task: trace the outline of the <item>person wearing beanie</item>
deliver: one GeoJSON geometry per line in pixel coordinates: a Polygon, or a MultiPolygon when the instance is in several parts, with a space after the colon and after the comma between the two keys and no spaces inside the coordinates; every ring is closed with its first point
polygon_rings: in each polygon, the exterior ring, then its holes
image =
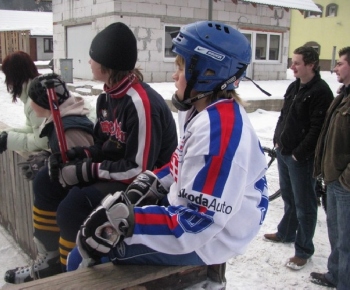
{"type": "MultiPolygon", "coordinates": [[[[108,26],[97,34],[92,41],[89,51],[91,68],[94,79],[104,82],[104,91],[98,96],[96,106],[96,121],[93,132],[94,144],[90,146],[77,146],[67,152],[68,162],[63,164],[60,154],[51,154],[48,163],[50,175],[53,182],[47,185],[46,190],[35,193],[35,199],[41,202],[34,204],[34,235],[37,240],[51,241],[50,247],[45,249],[51,252],[60,253],[60,260],[63,272],[66,268],[68,253],[74,248],[77,234],[85,219],[96,206],[109,194],[120,190],[124,191],[137,175],[144,171],[162,167],[169,160],[177,145],[177,134],[176,125],[171,112],[164,99],[147,84],[143,80],[142,73],[135,67],[137,59],[137,41],[131,29],[123,23],[117,22],[108,26]]],[[[55,271],[49,271],[51,262],[44,265],[35,262],[30,271],[23,271],[19,268],[7,271],[5,275],[5,280],[10,283],[22,283],[44,276],[53,275],[55,271]]],[[[65,105],[72,98],[68,98],[61,106],[65,105]]],[[[40,103],[40,97],[33,102],[40,103]]]]}
{"type": "Polygon", "coordinates": [[[255,238],[263,223],[268,207],[268,196],[265,173],[267,168],[266,159],[255,131],[250,122],[242,101],[236,90],[251,60],[251,46],[246,37],[234,28],[216,21],[199,21],[182,27],[178,35],[173,39],[176,68],[173,77],[176,90],[171,101],[178,110],[178,120],[180,135],[179,144],[167,165],[152,172],[147,170],[140,174],[130,185],[124,193],[116,192],[109,195],[90,214],[81,227],[77,237],[78,249],[71,252],[67,269],[77,268],[77,263],[72,260],[80,253],[83,259],[81,266],[90,260],[99,261],[101,256],[118,265],[215,265],[217,275],[211,275],[220,285],[208,279],[208,288],[225,288],[224,270],[226,261],[245,252],[251,241],[255,238]]]}

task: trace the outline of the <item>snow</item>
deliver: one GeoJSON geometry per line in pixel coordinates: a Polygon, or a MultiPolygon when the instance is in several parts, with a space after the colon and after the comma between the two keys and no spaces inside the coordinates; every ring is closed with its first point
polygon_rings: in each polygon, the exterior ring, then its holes
{"type": "MultiPolygon", "coordinates": [[[[314,239],[315,253],[310,262],[301,271],[294,271],[284,266],[288,258],[294,256],[294,245],[268,242],[263,239],[264,233],[271,233],[276,231],[276,227],[283,213],[283,203],[280,197],[271,203],[264,223],[260,232],[248,247],[246,253],[240,256],[230,259],[227,263],[226,273],[227,283],[226,289],[325,289],[323,287],[312,284],[309,280],[310,271],[326,271],[327,260],[330,250],[327,233],[326,218],[323,208],[319,208],[317,225],[314,239]]],[[[7,269],[25,265],[29,260],[28,256],[20,249],[4,228],[0,226],[0,287],[7,288],[2,278],[7,269]]],[[[241,83],[238,92],[245,101],[260,99],[273,98],[282,98],[287,87],[293,80],[293,76],[290,70],[287,70],[287,80],[277,81],[257,81],[262,88],[270,92],[272,96],[268,97],[262,93],[251,82],[245,81],[241,83]]],[[[20,126],[24,123],[23,106],[21,102],[11,103],[11,97],[7,92],[4,82],[4,75],[0,71],[0,95],[2,99],[2,105],[0,109],[0,121],[12,126],[20,126]]],[[[249,117],[261,141],[262,145],[271,146],[273,132],[280,112],[259,110],[249,113],[249,117]]],[[[170,99],[175,88],[173,83],[150,83],[165,99],[170,99]]],[[[340,85],[336,79],[336,75],[323,71],[321,75],[328,83],[335,94],[340,85]]],[[[101,89],[103,84],[92,81],[74,80],[74,85],[85,84],[101,89]]],[[[87,101],[94,104],[97,96],[84,95],[87,101]]],[[[40,69],[41,73],[52,72],[48,69],[40,69]]],[[[202,289],[199,285],[196,289],[202,289]]],[[[177,114],[173,113],[175,119],[177,114]]]]}

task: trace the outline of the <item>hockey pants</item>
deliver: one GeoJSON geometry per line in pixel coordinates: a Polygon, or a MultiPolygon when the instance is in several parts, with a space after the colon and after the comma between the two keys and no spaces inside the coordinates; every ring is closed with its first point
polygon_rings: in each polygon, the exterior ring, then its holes
{"type": "Polygon", "coordinates": [[[98,182],[92,185],[79,188],[77,185],[69,190],[62,187],[59,182],[51,182],[47,167],[39,171],[33,182],[34,200],[33,214],[34,230],[34,235],[45,247],[47,251],[53,251],[59,248],[60,254],[60,259],[63,269],[65,269],[68,253],[74,248],[77,234],[82,224],[94,208],[98,206],[101,201],[107,194],[126,189],[127,185],[119,182],[98,182]]]}

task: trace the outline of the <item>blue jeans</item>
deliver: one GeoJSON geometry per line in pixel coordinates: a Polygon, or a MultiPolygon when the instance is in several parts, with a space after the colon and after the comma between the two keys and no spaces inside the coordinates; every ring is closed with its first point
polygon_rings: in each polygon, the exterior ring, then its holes
{"type": "Polygon", "coordinates": [[[277,237],[284,242],[295,242],[295,256],[305,259],[310,258],[314,253],[314,245],[312,240],[314,235],[317,219],[317,197],[315,191],[315,186],[316,180],[312,177],[313,171],[313,163],[314,159],[310,158],[304,161],[295,161],[291,155],[282,155],[277,148],[277,155],[281,195],[284,202],[284,214],[277,228],[277,237]]]}
{"type": "Polygon", "coordinates": [[[326,278],[331,282],[336,285],[338,290],[350,289],[350,191],[344,189],[338,180],[327,184],[327,222],[328,234],[331,247],[331,253],[328,259],[328,273],[326,273],[326,278]]]}
{"type": "MultiPolygon", "coordinates": [[[[101,261],[103,263],[110,261],[117,265],[132,265],[130,264],[139,265],[175,265],[179,266],[184,265],[206,265],[199,257],[195,252],[189,253],[188,254],[174,255],[167,254],[155,251],[141,244],[132,245],[128,245],[122,242],[115,247],[110,251],[108,260],[107,257],[102,258],[101,261]]],[[[67,262],[67,271],[72,271],[77,269],[82,259],[78,250],[76,246],[69,254],[67,262]]]]}

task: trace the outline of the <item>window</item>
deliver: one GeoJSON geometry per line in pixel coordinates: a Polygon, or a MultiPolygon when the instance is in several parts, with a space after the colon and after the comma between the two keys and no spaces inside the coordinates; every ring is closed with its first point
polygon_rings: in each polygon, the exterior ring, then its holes
{"type": "Polygon", "coordinates": [[[322,17],[323,9],[323,7],[321,5],[317,4],[316,3],[317,7],[321,10],[321,12],[311,11],[305,11],[304,14],[304,18],[318,18],[322,17]]]}
{"type": "Polygon", "coordinates": [[[257,60],[274,61],[278,61],[280,58],[281,36],[280,34],[266,33],[262,33],[258,32],[260,33],[255,33],[255,55],[254,59],[257,60]]]}
{"type": "Polygon", "coordinates": [[[327,4],[326,11],[326,17],[333,17],[337,16],[338,5],[333,3],[328,5],[327,4]]]}
{"type": "Polygon", "coordinates": [[[172,39],[176,37],[178,34],[180,30],[180,26],[165,26],[164,46],[164,59],[173,61],[174,57],[175,59],[176,54],[172,52],[172,48],[173,44],[172,43],[172,39]]]}
{"type": "Polygon", "coordinates": [[[53,38],[45,38],[43,39],[44,43],[44,52],[47,53],[53,52],[53,38]]]}

